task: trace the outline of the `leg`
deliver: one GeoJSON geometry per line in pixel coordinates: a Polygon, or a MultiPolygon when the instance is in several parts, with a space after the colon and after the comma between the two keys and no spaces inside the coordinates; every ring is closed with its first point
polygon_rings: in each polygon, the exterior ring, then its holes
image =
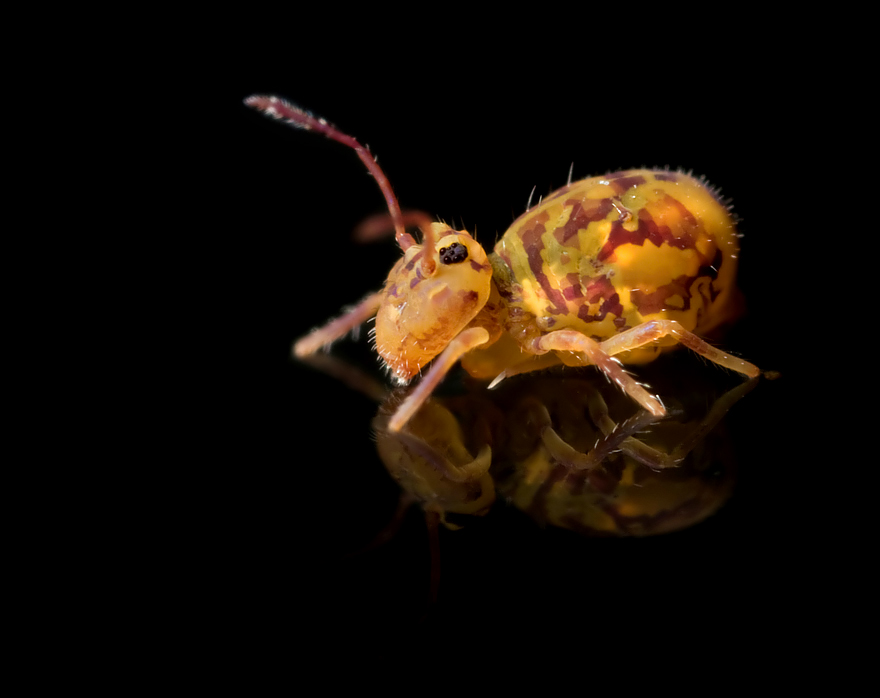
{"type": "Polygon", "coordinates": [[[463,355],[475,347],[486,343],[489,339],[489,332],[480,326],[462,330],[433,361],[428,372],[400,405],[389,422],[388,427],[389,432],[398,432],[426,400],[448,372],[463,355]]]}
{"type": "Polygon", "coordinates": [[[707,343],[675,321],[662,319],[648,322],[630,329],[602,342],[600,346],[607,355],[611,356],[627,350],[637,348],[671,334],[683,345],[712,362],[751,377],[759,376],[760,371],[754,364],[724,353],[707,343]]]}
{"type": "Polygon", "coordinates": [[[649,394],[644,387],[632,378],[622,367],[618,361],[610,356],[598,342],[575,330],[558,330],[539,337],[532,341],[528,351],[537,354],[543,354],[550,351],[566,351],[579,353],[585,356],[588,363],[596,366],[612,381],[655,417],[665,416],[666,411],[658,398],[649,394]]]}
{"type": "Polygon", "coordinates": [[[296,342],[293,347],[293,353],[298,359],[309,355],[321,348],[344,336],[350,331],[358,327],[376,314],[380,304],[382,295],[380,291],[369,296],[338,318],[321,327],[316,329],[296,342]]]}
{"type": "Polygon", "coordinates": [[[538,371],[560,365],[562,363],[555,354],[547,353],[539,356],[525,354],[528,358],[526,360],[508,367],[496,376],[487,387],[491,390],[496,387],[501,381],[516,375],[538,371]]]}

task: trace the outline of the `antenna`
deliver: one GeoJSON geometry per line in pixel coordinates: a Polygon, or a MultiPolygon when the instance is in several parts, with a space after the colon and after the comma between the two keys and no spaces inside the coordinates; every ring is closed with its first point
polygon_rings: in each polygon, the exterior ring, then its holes
{"type": "Polygon", "coordinates": [[[253,95],[243,101],[246,105],[293,127],[318,132],[355,150],[361,160],[376,180],[384,197],[395,228],[395,238],[403,251],[416,243],[410,234],[405,232],[404,220],[398,202],[388,179],[369,150],[352,137],[343,133],[330,123],[276,96],[253,95]]]}

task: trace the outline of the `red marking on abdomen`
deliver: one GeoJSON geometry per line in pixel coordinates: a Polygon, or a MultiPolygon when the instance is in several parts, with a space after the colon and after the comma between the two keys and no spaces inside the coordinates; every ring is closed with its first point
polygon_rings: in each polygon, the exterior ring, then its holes
{"type": "Polygon", "coordinates": [[[551,305],[544,310],[551,315],[568,314],[568,308],[562,293],[557,289],[553,288],[543,270],[543,260],[540,253],[544,248],[542,236],[546,233],[545,223],[548,217],[547,213],[543,213],[531,221],[532,227],[523,228],[520,234],[524,250],[527,255],[529,266],[535,280],[540,286],[551,305]]]}
{"type": "Polygon", "coordinates": [[[578,317],[585,322],[598,322],[604,320],[607,314],[611,313],[619,317],[623,316],[623,309],[619,295],[610,281],[607,277],[603,276],[590,280],[586,285],[586,298],[589,304],[594,305],[602,301],[598,310],[595,314],[591,314],[589,305],[585,304],[578,309],[578,317]]]}
{"type": "Polygon", "coordinates": [[[628,175],[624,172],[620,172],[609,175],[607,179],[618,195],[621,194],[629,189],[646,183],[646,179],[641,175],[628,175]]]}
{"type": "Polygon", "coordinates": [[[586,229],[590,222],[604,220],[613,207],[611,199],[589,200],[582,201],[574,199],[566,200],[563,206],[572,206],[572,210],[568,220],[564,226],[555,230],[552,234],[560,244],[565,245],[570,238],[576,235],[579,229],[586,229]]]}
{"type": "Polygon", "coordinates": [[[674,232],[670,227],[656,223],[647,209],[641,209],[638,214],[639,218],[638,228],[634,231],[627,230],[619,221],[615,221],[612,225],[608,239],[598,255],[599,261],[606,261],[618,246],[625,244],[631,244],[642,246],[647,239],[658,248],[664,243],[679,249],[695,248],[695,241],[691,231],[699,228],[699,224],[690,212],[679,202],[671,197],[666,196],[657,204],[677,209],[678,216],[681,224],[675,227],[679,230],[674,232]]]}

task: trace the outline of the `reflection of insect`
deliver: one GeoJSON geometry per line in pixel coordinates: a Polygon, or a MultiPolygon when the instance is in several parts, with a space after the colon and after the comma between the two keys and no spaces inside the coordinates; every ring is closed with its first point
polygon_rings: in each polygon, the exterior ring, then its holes
{"type": "MultiPolygon", "coordinates": [[[[427,401],[400,433],[383,430],[393,407],[386,404],[375,421],[380,456],[397,482],[428,512],[434,511],[449,525],[444,514],[485,514],[496,493],[538,521],[588,534],[631,536],[653,535],[689,527],[716,511],[731,492],[733,468],[724,431],[716,428],[730,407],[754,387],[755,379],[721,392],[713,385],[686,385],[694,372],[676,365],[676,380],[665,386],[670,399],[668,415],[659,419],[641,408],[634,413],[631,402],[594,375],[574,376],[552,372],[508,384],[500,391],[427,401]]],[[[677,363],[666,358],[653,376],[663,383],[660,372],[677,363]]]]}
{"type": "Polygon", "coordinates": [[[726,390],[716,381],[707,381],[675,357],[667,357],[647,370],[669,396],[669,410],[663,418],[640,409],[634,412],[632,401],[593,374],[574,376],[553,371],[506,383],[500,390],[428,399],[398,433],[388,430],[388,423],[400,401],[400,392],[389,395],[370,377],[330,356],[308,357],[307,362],[347,383],[351,387],[383,403],[373,423],[380,459],[403,490],[405,503],[418,502],[426,513],[430,530],[440,521],[454,529],[464,516],[486,514],[499,494],[538,521],[587,534],[641,536],[668,532],[694,525],[716,510],[731,492],[733,468],[729,458],[730,446],[718,424],[729,409],[755,386],[756,378],[726,390]]]}
{"type": "MultiPolygon", "coordinates": [[[[500,399],[511,406],[505,413],[503,444],[493,455],[492,472],[499,494],[540,522],[593,535],[641,536],[664,533],[689,527],[715,512],[731,493],[734,469],[725,432],[718,424],[730,407],[754,387],[756,378],[718,395],[711,385],[696,389],[676,385],[685,377],[694,377],[685,367],[674,370],[676,381],[667,387],[670,400],[667,418],[659,420],[642,409],[635,414],[619,393],[594,380],[565,376],[547,376],[544,380],[512,385],[500,399]],[[708,410],[702,400],[709,400],[708,410]]],[[[660,369],[668,370],[671,362],[668,357],[653,373],[661,383],[660,369]]]]}
{"type": "Polygon", "coordinates": [[[410,504],[418,502],[425,514],[431,550],[431,598],[436,601],[440,579],[439,522],[454,530],[474,516],[488,514],[496,499],[505,500],[538,522],[588,535],[629,537],[662,534],[693,526],[718,510],[731,493],[735,472],[730,439],[721,421],[729,409],[755,386],[757,378],[731,386],[728,376],[697,370],[685,357],[667,356],[644,370],[668,395],[668,415],[658,418],[640,408],[594,373],[542,372],[504,383],[497,391],[470,390],[462,395],[429,398],[400,432],[389,431],[387,423],[398,407],[402,390],[389,395],[377,380],[332,356],[317,353],[305,361],[382,403],[373,424],[380,459],[403,491],[397,513],[369,548],[388,540],[398,529],[410,504]]]}
{"type": "Polygon", "coordinates": [[[573,366],[594,365],[655,417],[666,414],[662,403],[623,369],[621,363],[649,363],[663,350],[680,343],[715,363],[752,377],[760,373],[755,365],[719,351],[698,337],[727,322],[735,313],[735,273],[738,239],[728,210],[703,183],[687,175],[668,171],[632,170],[588,179],[565,186],[516,219],[489,256],[466,231],[456,231],[421,214],[408,214],[424,233],[420,245],[405,231],[405,218],[388,181],[369,151],[331,125],[275,97],[252,96],[245,103],[291,125],[321,133],[354,149],[377,181],[384,196],[404,256],[390,272],[383,291],[371,295],[346,314],[296,342],[295,355],[306,356],[374,316],[376,349],[396,379],[406,383],[433,359],[432,367],[389,419],[389,431],[399,431],[458,360],[475,377],[500,379],[561,363],[573,366]]]}

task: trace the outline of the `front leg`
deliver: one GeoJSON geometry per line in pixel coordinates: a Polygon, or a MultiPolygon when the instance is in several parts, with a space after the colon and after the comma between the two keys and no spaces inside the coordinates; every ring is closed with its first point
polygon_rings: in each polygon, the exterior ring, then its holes
{"type": "Polygon", "coordinates": [[[322,327],[316,328],[296,342],[293,347],[293,353],[298,358],[303,358],[332,343],[376,315],[382,299],[383,292],[376,292],[345,312],[342,316],[331,321],[322,327]]]}
{"type": "Polygon", "coordinates": [[[390,420],[388,426],[389,432],[399,432],[431,394],[444,377],[461,357],[473,348],[487,343],[490,339],[490,333],[483,327],[470,327],[459,333],[433,361],[428,372],[408,395],[399,406],[390,420]]]}

